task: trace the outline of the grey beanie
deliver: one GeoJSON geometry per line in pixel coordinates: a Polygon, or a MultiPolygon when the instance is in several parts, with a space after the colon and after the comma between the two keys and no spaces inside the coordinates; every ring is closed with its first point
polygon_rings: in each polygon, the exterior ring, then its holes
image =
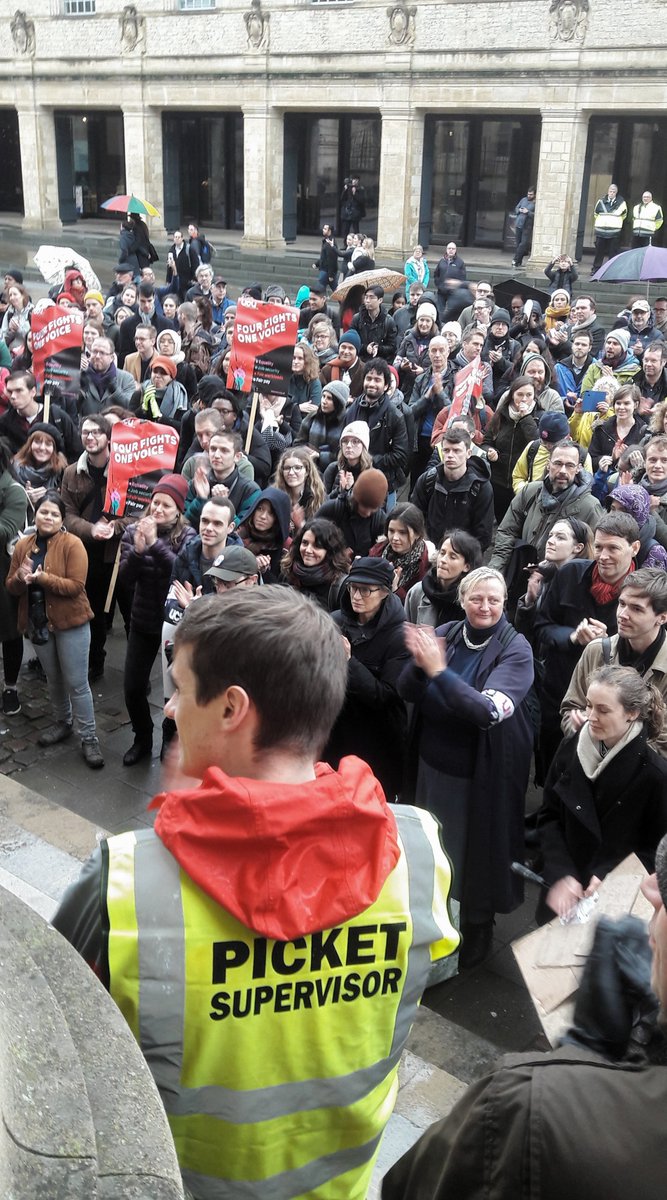
{"type": "Polygon", "coordinates": [[[346,407],[350,398],[350,390],[347,384],[339,380],[331,380],[323,385],[322,394],[328,392],[346,407]]]}
{"type": "Polygon", "coordinates": [[[613,340],[622,346],[623,350],[627,353],[630,342],[630,334],[629,330],[622,328],[612,329],[606,336],[605,341],[613,340]]]}

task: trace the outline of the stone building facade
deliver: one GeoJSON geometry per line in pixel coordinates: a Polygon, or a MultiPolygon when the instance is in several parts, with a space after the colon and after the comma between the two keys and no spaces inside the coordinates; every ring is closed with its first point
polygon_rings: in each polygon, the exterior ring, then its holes
{"type": "Polygon", "coordinates": [[[667,203],[667,65],[667,0],[450,0],[390,5],[382,0],[139,0],[135,7],[112,0],[24,0],[25,10],[15,9],[16,0],[0,0],[0,26],[6,51],[0,70],[0,208],[23,211],[25,228],[59,230],[62,222],[99,214],[102,200],[125,189],[150,198],[169,226],[197,218],[204,226],[241,229],[247,247],[278,247],[301,232],[315,232],[323,220],[338,221],[342,180],[357,173],[366,190],[367,215],[361,226],[374,234],[382,252],[401,254],[417,241],[439,244],[453,237],[463,245],[502,246],[509,211],[532,182],[538,187],[533,256],[537,262],[591,243],[591,209],[614,176],[629,202],[636,203],[647,187],[662,204],[667,203]]]}

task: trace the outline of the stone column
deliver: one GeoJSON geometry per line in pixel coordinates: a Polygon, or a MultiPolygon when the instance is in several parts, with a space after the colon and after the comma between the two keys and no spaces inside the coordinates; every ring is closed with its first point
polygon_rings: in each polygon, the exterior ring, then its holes
{"type": "Polygon", "coordinates": [[[19,132],[24,209],[22,228],[27,231],[39,230],[60,233],[62,229],[59,212],[58,181],[54,113],[31,102],[19,103],[17,107],[19,132]]]}
{"type": "Polygon", "coordinates": [[[286,247],[283,235],[283,176],[284,154],[284,115],[266,105],[243,105],[244,131],[244,231],[241,246],[250,249],[280,249],[286,247]]]}
{"type": "Polygon", "coordinates": [[[383,255],[403,259],[418,241],[424,136],[424,113],[414,113],[407,103],[383,108],[378,215],[378,249],[383,255]]]}
{"type": "Polygon", "coordinates": [[[161,212],[161,219],[146,218],[151,234],[161,238],[167,236],[164,226],[164,195],[162,117],[160,110],[137,103],[123,104],[125,171],[126,191],[151,202],[161,212]]]}
{"type": "Polygon", "coordinates": [[[542,111],[542,124],[536,202],[536,210],[530,263],[530,267],[545,267],[559,251],[574,255],[583,180],[589,120],[588,115],[575,110],[550,108],[542,111]]]}

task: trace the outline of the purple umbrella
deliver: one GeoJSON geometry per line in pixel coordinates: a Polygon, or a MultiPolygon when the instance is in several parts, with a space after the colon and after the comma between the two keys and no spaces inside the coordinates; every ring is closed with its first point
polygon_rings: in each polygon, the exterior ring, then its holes
{"type": "Polygon", "coordinates": [[[591,276],[592,280],[611,282],[649,282],[667,281],[667,249],[650,245],[626,251],[607,261],[596,273],[591,276]]]}

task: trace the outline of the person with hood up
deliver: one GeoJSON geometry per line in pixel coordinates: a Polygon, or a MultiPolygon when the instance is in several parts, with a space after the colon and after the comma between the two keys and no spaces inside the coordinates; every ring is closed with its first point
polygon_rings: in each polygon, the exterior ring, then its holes
{"type": "Polygon", "coordinates": [[[274,487],[268,487],[256,496],[245,518],[238,527],[238,535],[246,548],[250,550],[256,557],[262,582],[267,584],[280,582],[281,560],[285,549],[289,546],[290,508],[290,500],[286,492],[274,487]]]}
{"type": "Polygon", "coordinates": [[[605,338],[602,355],[592,363],[585,375],[581,387],[582,396],[587,390],[596,390],[596,384],[603,375],[612,375],[620,385],[632,383],[640,370],[640,365],[637,359],[629,350],[630,334],[627,329],[618,328],[609,332],[605,338]]]}
{"type": "Polygon", "coordinates": [[[176,380],[177,368],[172,358],[156,354],[151,361],[149,378],[133,396],[130,407],[134,413],[142,419],[167,424],[178,431],[184,414],[188,409],[188,399],[185,387],[176,380]]]}
{"type": "Polygon", "coordinates": [[[525,346],[533,336],[544,336],[544,320],[541,306],[536,300],[528,300],[515,316],[510,329],[510,336],[521,344],[525,346]]]}
{"type": "Polygon", "coordinates": [[[444,534],[450,529],[462,529],[477,538],[484,550],[492,543],[494,494],[490,479],[491,471],[485,458],[472,454],[472,440],[466,429],[457,427],[446,430],[438,447],[441,461],[437,466],[431,467],[418,479],[410,500],[424,515],[428,537],[436,544],[440,543],[444,534]]]}
{"type": "Polygon", "coordinates": [[[508,311],[499,307],[492,316],[487,335],[482,350],[482,357],[484,361],[489,363],[492,369],[494,386],[498,386],[503,376],[511,367],[513,358],[518,351],[519,347],[515,340],[509,336],[510,326],[510,319],[508,311]]]}
{"type": "Polygon", "coordinates": [[[171,359],[176,366],[176,380],[184,387],[187,394],[189,405],[193,402],[198,390],[196,373],[193,367],[185,361],[185,355],[181,348],[181,335],[175,330],[166,329],[157,334],[155,345],[157,354],[171,359]]]}
{"type": "Polygon", "coordinates": [[[355,755],[368,764],[383,788],[387,800],[393,802],[400,791],[403,779],[403,750],[407,732],[406,709],[396,689],[398,679],[409,658],[404,639],[405,615],[401,601],[393,592],[394,569],[387,559],[360,557],[353,562],[343,587],[340,609],[332,615],[340,633],[348,663],[348,680],[344,706],[333,728],[323,758],[335,768],[346,755],[355,755]]]}
{"type": "Polygon", "coordinates": [[[373,544],[383,535],[386,517],[387,482],[383,472],[371,467],[359,475],[350,492],[341,493],[338,498],[324,501],[315,516],[333,521],[340,529],[352,557],[367,556],[373,544]]]}
{"type": "Polygon", "coordinates": [[[544,412],[549,411],[563,413],[564,409],[563,399],[555,388],[551,387],[551,371],[544,357],[540,354],[528,350],[521,362],[520,374],[531,379],[535,386],[537,405],[538,411],[544,412]]]}
{"type": "Polygon", "coordinates": [[[640,444],[646,431],[646,424],[638,414],[639,403],[641,398],[638,390],[632,383],[618,389],[614,397],[614,415],[596,425],[593,430],[590,445],[590,453],[594,469],[609,472],[615,469],[622,452],[629,446],[640,444]]]}
{"type": "Polygon", "coordinates": [[[341,433],[344,426],[344,416],[349,399],[349,388],[340,381],[332,381],[323,387],[319,406],[315,411],[304,418],[294,444],[307,446],[317,461],[318,468],[323,475],[328,466],[335,462],[338,451],[341,433]]]}
{"type": "Polygon", "coordinates": [[[606,506],[611,511],[621,511],[629,513],[636,521],[639,528],[640,540],[640,548],[635,557],[636,567],[657,567],[667,571],[667,551],[656,539],[656,519],[651,510],[651,502],[649,494],[640,484],[619,484],[609,495],[606,506]]]}
{"type": "Polygon", "coordinates": [[[168,1111],[185,1186],[194,1197],[323,1193],[361,1200],[367,1194],[379,1142],[393,1104],[399,1060],[432,966],[459,944],[447,911],[450,872],[433,819],[412,809],[389,807],[366,764],[347,758],[336,773],[317,760],[345,697],[348,670],[344,643],[328,614],[291,589],[250,587],[193,603],[176,632],[173,671],[177,689],[167,710],[179,727],[178,763],[185,777],[158,799],[155,827],[104,840],[59,908],[55,924],[103,979],[141,1044],[168,1111]],[[132,995],[144,995],[143,980],[155,980],[160,1010],[138,1014],[132,995]],[[164,947],[181,945],[172,967],[164,947]]]}
{"type": "Polygon", "coordinates": [[[483,441],[488,461],[491,465],[491,481],[493,486],[494,506],[496,521],[501,522],[513,498],[512,473],[522,450],[536,438],[538,428],[536,420],[536,390],[534,382],[526,376],[519,376],[512,384],[500,401],[494,414],[487,426],[483,441]]]}
{"type": "Polygon", "coordinates": [[[530,555],[530,562],[540,561],[544,556],[549,535],[556,522],[566,517],[575,517],[594,530],[603,513],[600,503],[591,494],[592,476],[581,469],[580,447],[569,439],[557,443],[553,448],[544,480],[524,485],[514,498],[498,527],[490,565],[506,574],[514,549],[520,547],[530,555]]]}

